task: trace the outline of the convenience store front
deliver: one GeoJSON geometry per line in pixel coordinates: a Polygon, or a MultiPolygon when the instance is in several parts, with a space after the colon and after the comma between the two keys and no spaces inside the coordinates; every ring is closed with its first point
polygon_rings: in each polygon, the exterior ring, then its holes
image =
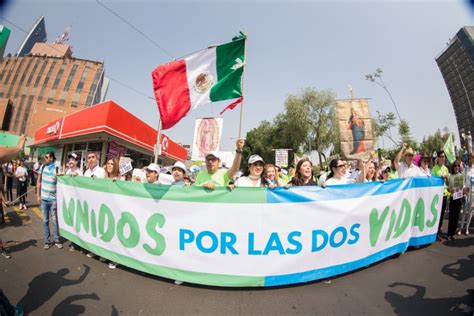
{"type": "MultiPolygon", "coordinates": [[[[135,168],[140,168],[153,161],[154,153],[154,147],[157,137],[157,131],[112,101],[107,101],[55,120],[40,128],[35,133],[35,143],[30,147],[36,149],[38,154],[42,154],[46,149],[55,151],[57,160],[62,165],[66,164],[67,156],[72,152],[77,153],[81,160],[81,166],[84,165],[87,152],[94,151],[100,159],[100,166],[104,165],[107,158],[131,157],[135,168]]],[[[185,148],[162,133],[161,138],[161,145],[162,153],[159,159],[159,165],[170,165],[177,161],[183,161],[187,159],[188,152],[185,148]]]]}

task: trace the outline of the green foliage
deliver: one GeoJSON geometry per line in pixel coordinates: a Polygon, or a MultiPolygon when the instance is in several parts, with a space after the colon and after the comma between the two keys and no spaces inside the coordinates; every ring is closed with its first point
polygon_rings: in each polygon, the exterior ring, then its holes
{"type": "Polygon", "coordinates": [[[398,129],[398,130],[401,140],[402,143],[406,143],[408,147],[415,148],[415,150],[418,146],[416,142],[413,138],[411,134],[411,132],[408,121],[404,119],[402,119],[399,124],[398,129]]]}
{"type": "Polygon", "coordinates": [[[425,152],[430,154],[430,155],[434,153],[434,152],[442,149],[446,141],[449,136],[449,131],[446,126],[442,131],[439,129],[432,135],[423,138],[423,140],[420,144],[420,152],[425,152]]]}
{"type": "Polygon", "coordinates": [[[272,149],[284,148],[292,150],[289,155],[289,161],[291,162],[294,153],[301,154],[300,150],[307,152],[314,150],[318,151],[320,154],[327,150],[333,150],[336,154],[340,152],[339,137],[339,131],[337,125],[337,121],[334,104],[335,96],[334,92],[328,90],[320,91],[313,88],[306,88],[299,94],[293,95],[289,95],[285,101],[285,111],[277,115],[272,123],[263,120],[258,127],[248,132],[245,146],[242,166],[246,166],[246,158],[251,154],[260,154],[267,162],[274,162],[274,152],[272,149]]]}

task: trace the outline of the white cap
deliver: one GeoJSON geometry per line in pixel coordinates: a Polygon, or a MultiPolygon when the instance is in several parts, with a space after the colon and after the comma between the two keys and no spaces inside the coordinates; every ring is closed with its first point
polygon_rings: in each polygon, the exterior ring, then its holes
{"type": "Polygon", "coordinates": [[[253,155],[249,157],[248,162],[249,165],[257,162],[260,161],[263,163],[264,163],[264,160],[258,155],[253,155]]]}
{"type": "Polygon", "coordinates": [[[206,159],[210,156],[214,156],[213,157],[218,159],[221,160],[218,152],[216,151],[210,151],[212,152],[208,152],[205,157],[206,159]]]}
{"type": "Polygon", "coordinates": [[[71,153],[68,157],[69,159],[73,159],[77,161],[78,159],[78,155],[75,153],[71,153]]]}
{"type": "Polygon", "coordinates": [[[156,163],[152,163],[145,168],[147,170],[154,171],[158,173],[160,173],[160,169],[159,165],[155,164],[156,163]]]}
{"type": "Polygon", "coordinates": [[[171,170],[176,169],[174,168],[178,168],[182,170],[185,175],[187,173],[186,166],[180,161],[176,161],[172,167],[171,170]]]}

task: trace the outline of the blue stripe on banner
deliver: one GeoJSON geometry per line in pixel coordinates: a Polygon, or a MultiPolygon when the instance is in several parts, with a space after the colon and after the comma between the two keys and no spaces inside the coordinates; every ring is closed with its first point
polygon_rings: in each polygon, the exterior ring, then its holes
{"type": "Polygon", "coordinates": [[[384,259],[398,253],[401,253],[407,250],[408,246],[418,246],[433,243],[436,239],[436,233],[431,235],[411,238],[408,242],[401,243],[378,252],[363,259],[338,265],[320,269],[299,273],[276,276],[269,276],[265,277],[264,286],[275,286],[308,282],[320,279],[322,279],[338,275],[362,268],[384,259]]]}
{"type": "Polygon", "coordinates": [[[397,179],[390,180],[383,183],[379,182],[361,183],[323,187],[315,186],[309,186],[291,187],[287,189],[283,187],[279,187],[272,190],[267,190],[267,203],[289,203],[308,202],[334,200],[339,200],[386,194],[415,188],[443,186],[443,180],[439,177],[417,177],[419,178],[397,179]]]}

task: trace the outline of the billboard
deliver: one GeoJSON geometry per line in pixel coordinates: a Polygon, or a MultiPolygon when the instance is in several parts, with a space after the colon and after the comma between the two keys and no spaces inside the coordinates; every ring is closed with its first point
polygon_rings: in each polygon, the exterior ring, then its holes
{"type": "Polygon", "coordinates": [[[0,25],[0,60],[4,59],[3,58],[3,55],[5,51],[6,46],[8,41],[9,36],[11,31],[6,27],[2,25],[0,25]]]}
{"type": "Polygon", "coordinates": [[[22,43],[17,53],[18,56],[24,56],[30,53],[32,48],[33,48],[34,44],[39,43],[46,43],[47,37],[45,25],[45,21],[43,16],[41,16],[34,25],[22,43]]]}

